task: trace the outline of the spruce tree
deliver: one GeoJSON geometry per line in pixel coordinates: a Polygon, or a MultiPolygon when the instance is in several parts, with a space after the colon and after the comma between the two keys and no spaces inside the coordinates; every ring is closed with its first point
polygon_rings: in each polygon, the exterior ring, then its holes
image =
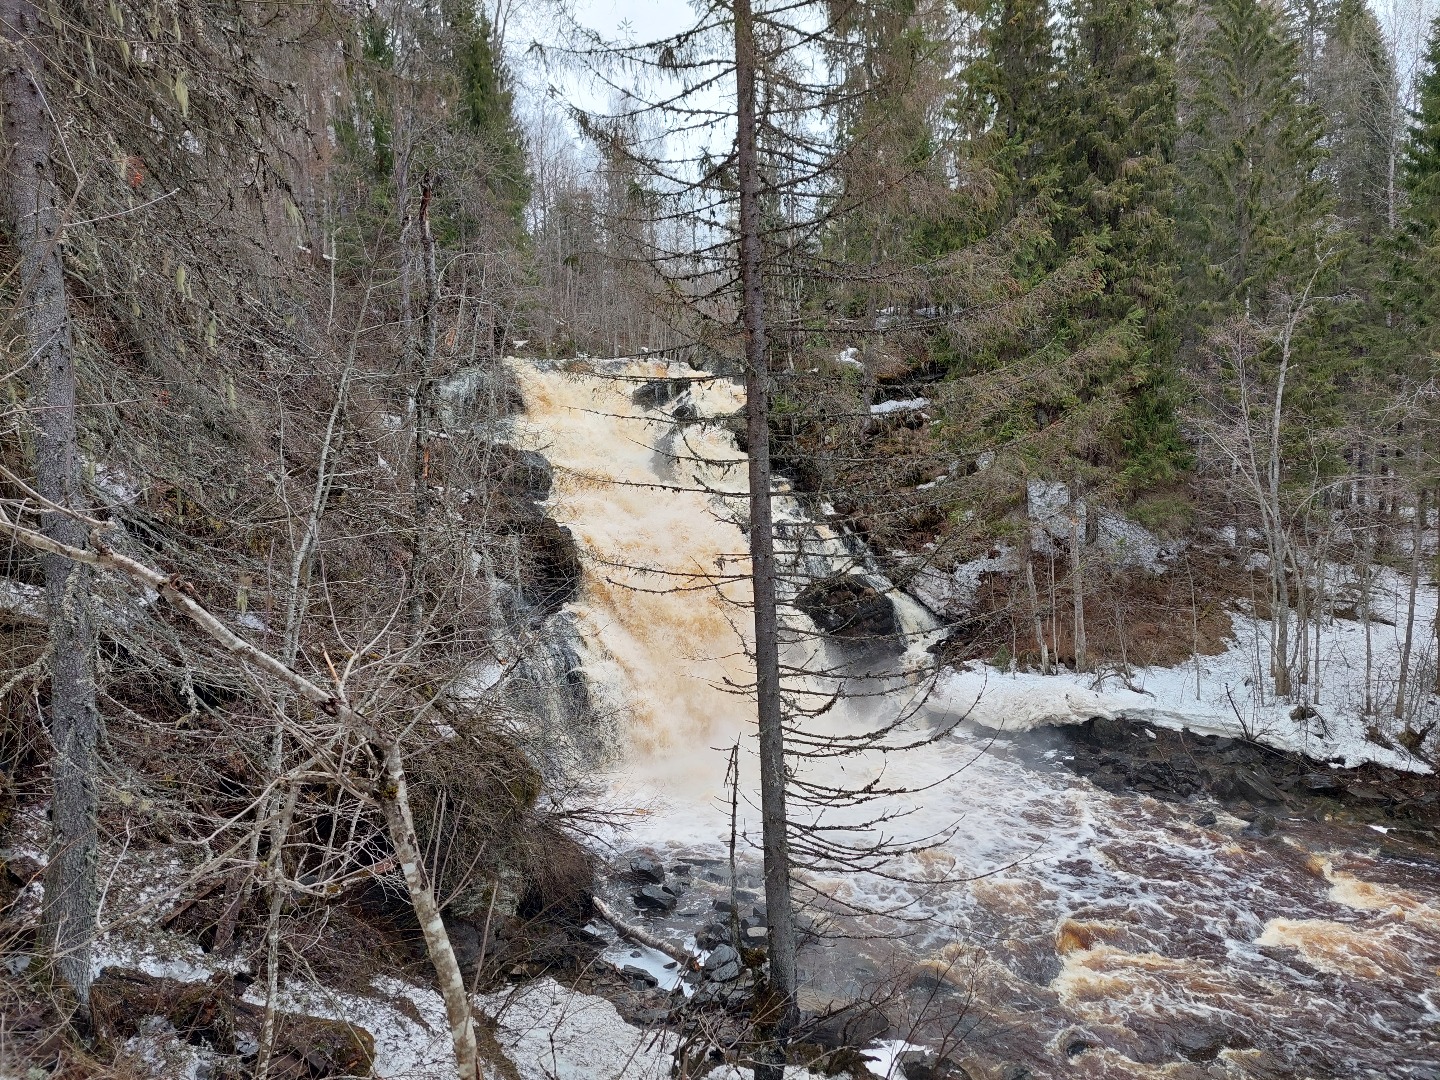
{"type": "Polygon", "coordinates": [[[1396,87],[1394,68],[1379,22],[1364,0],[1340,0],[1322,58],[1320,99],[1326,114],[1328,167],[1337,213],[1361,244],[1371,245],[1388,230],[1391,201],[1390,161],[1394,142],[1396,87]]]}
{"type": "Polygon", "coordinates": [[[1069,315],[1073,334],[1094,356],[1106,358],[1085,375],[1090,392],[1099,400],[1119,402],[1119,410],[1101,427],[1103,464],[1119,469],[1131,486],[1170,477],[1185,458],[1168,389],[1174,354],[1173,317],[1174,288],[1172,199],[1175,179],[1176,100],[1174,10],[1171,2],[1143,3],[1138,0],[1082,0],[1076,9],[1064,50],[1066,124],[1059,154],[1058,197],[1064,202],[1056,232],[1060,245],[1078,249],[1088,244],[1103,283],[1097,293],[1080,301],[1069,315]]]}
{"type": "Polygon", "coordinates": [[[1400,170],[1405,198],[1400,213],[1398,244],[1400,253],[1396,308],[1403,312],[1412,330],[1412,351],[1432,354],[1440,343],[1440,302],[1435,291],[1435,282],[1440,279],[1440,18],[1432,25],[1425,61],[1417,78],[1415,104],[1400,170]]]}
{"type": "Polygon", "coordinates": [[[1268,289],[1296,268],[1313,248],[1327,208],[1326,191],[1318,173],[1323,156],[1321,115],[1309,100],[1300,71],[1297,39],[1283,12],[1262,0],[1203,0],[1200,10],[1201,39],[1194,53],[1187,81],[1193,86],[1180,157],[1183,179],[1183,216],[1187,234],[1186,283],[1202,321],[1240,311],[1257,311],[1268,289]]]}

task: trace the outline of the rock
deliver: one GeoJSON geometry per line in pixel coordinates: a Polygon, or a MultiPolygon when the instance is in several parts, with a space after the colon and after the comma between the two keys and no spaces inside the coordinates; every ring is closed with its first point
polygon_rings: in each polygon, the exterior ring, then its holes
{"type": "Polygon", "coordinates": [[[857,1001],[842,1006],[803,1025],[806,1039],[829,1049],[864,1046],[884,1036],[891,1026],[888,1019],[873,1003],[857,1001]]]}
{"type": "Polygon", "coordinates": [[[627,964],[621,967],[621,975],[630,980],[632,987],[639,990],[652,989],[658,986],[658,979],[650,972],[635,965],[627,964]]]}
{"type": "Polygon", "coordinates": [[[1195,819],[1195,824],[1199,826],[1208,828],[1216,825],[1218,820],[1217,815],[1212,811],[1206,811],[1195,819]]]}
{"type": "Polygon", "coordinates": [[[938,1057],[931,1052],[922,1050],[907,1050],[898,1055],[899,1071],[904,1080],[970,1080],[970,1076],[963,1068],[947,1059],[938,1057]]]}
{"type": "Polygon", "coordinates": [[[795,606],[812,619],[822,632],[845,639],[873,639],[893,636],[897,631],[894,602],[858,574],[841,574],[815,581],[806,586],[795,599],[795,606]]]}
{"type": "Polygon", "coordinates": [[[696,943],[699,948],[707,950],[712,950],[717,946],[730,941],[730,929],[725,925],[718,923],[711,923],[701,928],[696,934],[696,943]]]}
{"type": "Polygon", "coordinates": [[[499,464],[499,483],[506,494],[539,503],[548,498],[552,484],[552,468],[543,455],[534,451],[520,450],[501,444],[489,447],[499,464]]]}
{"type": "Polygon", "coordinates": [[[1339,791],[1341,784],[1333,772],[1316,772],[1306,773],[1301,782],[1305,789],[1312,792],[1324,792],[1339,791]]]}
{"type": "Polygon", "coordinates": [[[665,871],[662,865],[655,860],[645,857],[637,857],[630,862],[630,872],[637,880],[658,885],[663,883],[665,876],[665,871]]]}
{"type": "Polygon", "coordinates": [[[768,929],[763,926],[751,926],[744,929],[742,933],[742,937],[746,942],[757,945],[761,945],[768,940],[768,929]]]}
{"type": "Polygon", "coordinates": [[[1124,719],[1096,716],[1087,720],[1080,728],[1080,734],[1093,745],[1106,749],[1118,749],[1123,747],[1130,741],[1131,731],[1130,724],[1124,719]]]}
{"type": "Polygon", "coordinates": [[[728,982],[738,978],[741,971],[740,956],[731,945],[721,944],[715,947],[706,958],[702,966],[705,977],[714,982],[728,982]]]}
{"type": "Polygon", "coordinates": [[[631,898],[637,907],[643,910],[664,911],[672,910],[677,906],[678,898],[674,892],[662,885],[648,884],[641,887],[631,898]]]}
{"type": "Polygon", "coordinates": [[[735,910],[734,904],[729,900],[721,898],[716,898],[713,902],[713,909],[724,914],[729,914],[735,910]]]}
{"type": "Polygon", "coordinates": [[[1201,1025],[1187,1026],[1181,1027],[1173,1038],[1174,1049],[1182,1057],[1188,1060],[1198,1062],[1212,1061],[1218,1056],[1219,1052],[1228,1046],[1226,1029],[1201,1025]]]}
{"type": "Polygon", "coordinates": [[[1274,816],[1267,812],[1261,812],[1253,821],[1242,830],[1242,835],[1253,837],[1268,837],[1274,835],[1278,830],[1279,826],[1274,816]]]}
{"type": "Polygon", "coordinates": [[[662,407],[676,400],[689,390],[689,379],[657,379],[643,383],[632,392],[631,397],[633,403],[643,408],[654,409],[662,407]]]}
{"type": "Polygon", "coordinates": [[[505,527],[501,534],[518,534],[524,595],[529,603],[545,615],[555,614],[578,593],[582,577],[582,568],[578,546],[570,529],[547,517],[540,517],[534,520],[522,521],[505,527]]]}
{"type": "Polygon", "coordinates": [[[1257,769],[1249,768],[1239,768],[1232,774],[1230,787],[1234,795],[1257,805],[1270,804],[1284,804],[1286,800],[1284,795],[1266,774],[1257,769]]]}

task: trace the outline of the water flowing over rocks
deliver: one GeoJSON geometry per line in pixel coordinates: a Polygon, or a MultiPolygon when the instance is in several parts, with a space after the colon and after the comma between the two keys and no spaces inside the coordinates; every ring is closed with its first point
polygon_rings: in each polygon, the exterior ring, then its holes
{"type": "MultiPolygon", "coordinates": [[[[974,671],[933,675],[935,624],[912,599],[894,590],[857,545],[777,482],[777,536],[786,560],[784,648],[796,671],[820,671],[813,692],[836,695],[834,707],[804,721],[807,734],[853,735],[900,718],[896,740],[934,732],[921,749],[802,765],[814,782],[884,782],[908,836],[937,838],[893,859],[877,877],[818,860],[804,872],[807,930],[799,961],[806,1026],[796,1045],[821,1061],[828,1043],[863,1041],[856,1058],[823,1057],[827,1067],[887,1068],[894,1077],[1131,1077],[1430,1076],[1440,1069],[1433,973],[1440,964],[1440,904],[1428,778],[1394,765],[1345,770],[1233,740],[1182,733],[1184,712],[1140,691],[1103,692],[1080,680],[974,671]],[[849,615],[873,601],[862,635],[893,634],[895,647],[879,660],[843,639],[849,615]],[[1074,727],[1008,738],[1056,719],[1074,727]],[[893,629],[877,604],[891,603],[893,629]]],[[[662,940],[697,957],[699,970],[684,973],[663,956],[602,935],[622,1015],[688,1032],[740,1023],[764,960],[747,703],[746,624],[744,448],[732,434],[743,400],[735,383],[680,364],[590,361],[584,366],[517,366],[529,412],[517,421],[517,445],[544,452],[555,476],[546,509],[573,533],[582,558],[582,586],[565,606],[592,701],[625,721],[622,751],[610,771],[611,796],[642,811],[616,842],[618,868],[597,881],[598,896],[662,940]],[[741,742],[736,881],[730,882],[725,748],[741,742]]],[[[832,823],[860,822],[835,809],[832,823]]]]}

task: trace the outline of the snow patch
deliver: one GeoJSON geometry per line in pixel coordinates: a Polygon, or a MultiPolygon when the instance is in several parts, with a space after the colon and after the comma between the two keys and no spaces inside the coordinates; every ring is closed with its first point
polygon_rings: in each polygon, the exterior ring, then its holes
{"type": "Polygon", "coordinates": [[[913,398],[887,401],[875,404],[870,407],[870,414],[875,415],[884,415],[897,412],[918,411],[929,407],[931,403],[929,399],[923,398],[913,398]]]}

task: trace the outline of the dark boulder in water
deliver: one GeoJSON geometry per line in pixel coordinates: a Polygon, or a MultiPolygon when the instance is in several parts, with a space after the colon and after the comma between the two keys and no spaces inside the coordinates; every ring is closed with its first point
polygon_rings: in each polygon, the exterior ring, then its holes
{"type": "Polygon", "coordinates": [[[893,601],[858,574],[839,574],[813,582],[805,587],[795,599],[795,606],[814,621],[820,630],[832,636],[851,640],[894,636],[898,629],[893,601]]]}

